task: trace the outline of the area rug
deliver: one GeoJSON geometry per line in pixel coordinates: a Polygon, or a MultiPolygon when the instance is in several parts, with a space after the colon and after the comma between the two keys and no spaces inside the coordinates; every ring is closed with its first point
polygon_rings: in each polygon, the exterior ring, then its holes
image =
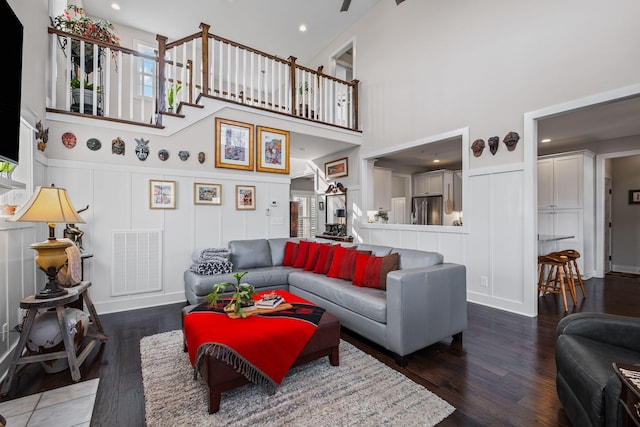
{"type": "Polygon", "coordinates": [[[345,341],[340,342],[340,366],[331,366],[326,357],[291,370],[273,395],[269,396],[261,387],[251,384],[222,394],[220,409],[216,414],[207,414],[207,387],[201,379],[194,380],[187,353],[183,352],[182,332],[178,330],[145,337],[140,342],[141,361],[145,400],[146,424],[150,427],[171,425],[210,426],[365,426],[390,425],[415,426],[434,426],[456,410],[450,404],[428,390],[345,341]]]}

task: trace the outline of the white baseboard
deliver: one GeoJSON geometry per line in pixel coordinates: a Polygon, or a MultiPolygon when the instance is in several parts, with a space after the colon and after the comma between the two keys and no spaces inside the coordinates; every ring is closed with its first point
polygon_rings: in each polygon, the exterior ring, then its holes
{"type": "Polygon", "coordinates": [[[186,297],[184,291],[174,293],[154,295],[145,294],[133,295],[128,298],[120,299],[115,301],[97,302],[94,301],[94,305],[98,314],[99,315],[132,310],[164,305],[183,302],[186,303],[186,297]]]}
{"type": "Polygon", "coordinates": [[[624,265],[612,264],[612,271],[628,273],[631,273],[640,274],[640,266],[632,266],[624,265]]]}

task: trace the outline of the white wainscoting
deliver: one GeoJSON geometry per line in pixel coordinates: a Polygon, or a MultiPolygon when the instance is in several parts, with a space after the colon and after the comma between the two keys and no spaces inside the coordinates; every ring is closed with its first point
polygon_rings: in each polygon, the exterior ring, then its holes
{"type": "MultiPolygon", "coordinates": [[[[57,186],[66,188],[77,210],[89,205],[89,209],[81,214],[87,223],[78,225],[85,233],[83,241],[86,250],[92,254],[90,276],[85,278],[92,281],[91,297],[99,314],[185,301],[183,273],[191,265],[191,254],[199,248],[226,246],[230,240],[257,238],[288,237],[289,178],[274,174],[212,171],[208,173],[141,167],[119,166],[64,160],[50,159],[48,163],[48,179],[57,186]],[[120,266],[114,265],[112,232],[148,232],[162,230],[161,266],[160,283],[152,284],[150,277],[145,278],[148,284],[142,287],[115,283],[120,266]],[[176,209],[149,209],[149,183],[151,179],[176,181],[176,209]],[[222,184],[222,205],[195,205],[193,193],[195,182],[222,184]],[[256,210],[236,211],[235,188],[238,184],[256,186],[256,210]],[[278,207],[269,206],[270,201],[278,201],[278,207]]],[[[143,257],[127,267],[139,272],[144,269],[143,257]]]]}

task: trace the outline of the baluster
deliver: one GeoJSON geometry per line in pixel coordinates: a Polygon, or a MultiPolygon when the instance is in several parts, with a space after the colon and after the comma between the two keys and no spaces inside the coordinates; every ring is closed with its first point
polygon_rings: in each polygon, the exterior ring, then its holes
{"type": "Polygon", "coordinates": [[[226,98],[231,100],[231,60],[232,46],[229,44],[227,44],[227,62],[226,67],[227,73],[226,71],[227,86],[226,84],[227,90],[227,94],[226,98]]]}
{"type": "Polygon", "coordinates": [[[223,95],[223,56],[224,44],[222,40],[220,40],[219,43],[219,65],[218,86],[218,96],[222,97],[223,95]]]}
{"type": "MultiPolygon", "coordinates": [[[[201,73],[202,93],[205,94],[209,94],[209,87],[214,87],[213,84],[213,76],[214,72],[210,73],[209,64],[209,30],[210,26],[201,22],[200,27],[202,31],[201,40],[202,61],[201,63],[202,75],[201,73]],[[210,77],[212,79],[211,86],[208,83],[210,77]]],[[[215,42],[211,44],[212,54],[211,53],[212,66],[211,70],[214,71],[213,64],[214,57],[213,54],[214,46],[215,42]]],[[[193,57],[196,58],[196,54],[195,51],[193,57]]]]}
{"type": "Polygon", "coordinates": [[[247,61],[246,54],[247,56],[247,51],[248,50],[244,49],[242,50],[243,54],[243,58],[242,75],[242,91],[243,95],[242,99],[242,103],[246,103],[246,79],[247,65],[247,61]]]}
{"type": "Polygon", "coordinates": [[[238,78],[239,58],[238,52],[239,54],[238,47],[234,48],[235,64],[235,71],[234,75],[235,75],[234,81],[235,91],[234,90],[235,98],[235,102],[239,102],[238,78]]]}
{"type": "Polygon", "coordinates": [[[251,105],[255,104],[254,103],[254,75],[255,69],[254,65],[255,55],[252,51],[250,54],[250,93],[251,105]]]}

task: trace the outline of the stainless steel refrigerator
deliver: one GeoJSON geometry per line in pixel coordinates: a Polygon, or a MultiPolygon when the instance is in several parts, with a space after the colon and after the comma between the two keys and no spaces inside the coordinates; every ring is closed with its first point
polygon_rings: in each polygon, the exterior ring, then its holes
{"type": "Polygon", "coordinates": [[[429,225],[442,225],[443,217],[443,196],[421,196],[421,197],[412,197],[412,224],[429,225]]]}

